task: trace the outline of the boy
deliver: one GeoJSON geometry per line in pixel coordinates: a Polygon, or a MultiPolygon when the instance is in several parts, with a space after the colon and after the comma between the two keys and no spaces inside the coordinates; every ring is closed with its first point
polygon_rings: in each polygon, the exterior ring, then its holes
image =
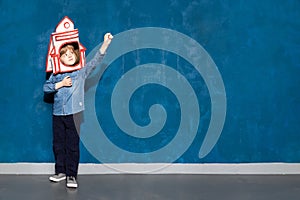
{"type": "MultiPolygon", "coordinates": [[[[53,114],[53,149],[55,160],[55,175],[49,177],[49,181],[58,182],[67,179],[66,186],[72,188],[78,188],[77,178],[79,161],[79,127],[76,128],[74,120],[78,120],[84,108],[84,84],[86,79],[95,68],[102,60],[105,54],[106,50],[110,44],[113,37],[109,32],[104,37],[104,41],[98,52],[95,55],[93,59],[82,68],[76,71],[54,74],[46,81],[43,88],[45,93],[54,93],[53,114]]],[[[60,51],[60,62],[66,66],[71,67],[77,65],[80,60],[78,50],[71,44],[65,44],[60,51]]]]}

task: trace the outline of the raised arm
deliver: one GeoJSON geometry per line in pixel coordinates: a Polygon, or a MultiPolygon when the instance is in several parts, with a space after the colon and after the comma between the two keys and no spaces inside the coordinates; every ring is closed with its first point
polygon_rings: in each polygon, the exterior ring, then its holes
{"type": "Polygon", "coordinates": [[[112,34],[110,33],[106,33],[104,36],[104,40],[100,48],[96,53],[92,60],[89,61],[83,69],[84,69],[85,73],[85,77],[88,77],[95,68],[102,60],[106,52],[106,51],[110,44],[113,38],[112,34]]]}

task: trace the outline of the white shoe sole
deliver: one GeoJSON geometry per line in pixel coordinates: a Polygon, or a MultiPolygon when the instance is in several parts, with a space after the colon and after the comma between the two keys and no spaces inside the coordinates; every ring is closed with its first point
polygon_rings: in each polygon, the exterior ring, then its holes
{"type": "Polygon", "coordinates": [[[54,182],[58,182],[62,181],[66,179],[66,177],[58,178],[49,177],[49,180],[54,182]]]}
{"type": "Polygon", "coordinates": [[[67,187],[70,188],[77,188],[79,186],[77,184],[71,183],[67,183],[67,187]]]}

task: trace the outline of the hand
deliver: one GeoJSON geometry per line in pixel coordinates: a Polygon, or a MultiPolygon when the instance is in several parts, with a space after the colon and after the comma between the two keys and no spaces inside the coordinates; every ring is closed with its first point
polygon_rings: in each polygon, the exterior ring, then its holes
{"type": "Polygon", "coordinates": [[[113,35],[110,33],[106,33],[104,36],[104,40],[102,45],[100,49],[100,53],[103,54],[107,51],[106,50],[110,44],[113,38],[113,35]]]}
{"type": "Polygon", "coordinates": [[[57,90],[63,87],[71,87],[72,85],[72,80],[70,76],[66,76],[63,80],[55,84],[55,90],[57,90]]]}
{"type": "Polygon", "coordinates": [[[108,44],[110,44],[111,40],[113,39],[113,35],[110,33],[106,33],[104,36],[104,42],[108,44]]]}
{"type": "Polygon", "coordinates": [[[68,87],[72,86],[72,80],[70,76],[66,76],[62,81],[62,85],[66,87],[68,87]]]}

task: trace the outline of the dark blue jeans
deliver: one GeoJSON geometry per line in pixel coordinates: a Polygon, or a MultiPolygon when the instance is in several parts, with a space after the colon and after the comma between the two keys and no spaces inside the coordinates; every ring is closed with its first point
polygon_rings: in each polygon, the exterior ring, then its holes
{"type": "Polygon", "coordinates": [[[77,177],[79,161],[79,137],[81,118],[81,113],[77,114],[64,116],[53,116],[53,149],[55,160],[55,172],[56,174],[60,173],[64,173],[68,176],[72,176],[77,177]]]}

